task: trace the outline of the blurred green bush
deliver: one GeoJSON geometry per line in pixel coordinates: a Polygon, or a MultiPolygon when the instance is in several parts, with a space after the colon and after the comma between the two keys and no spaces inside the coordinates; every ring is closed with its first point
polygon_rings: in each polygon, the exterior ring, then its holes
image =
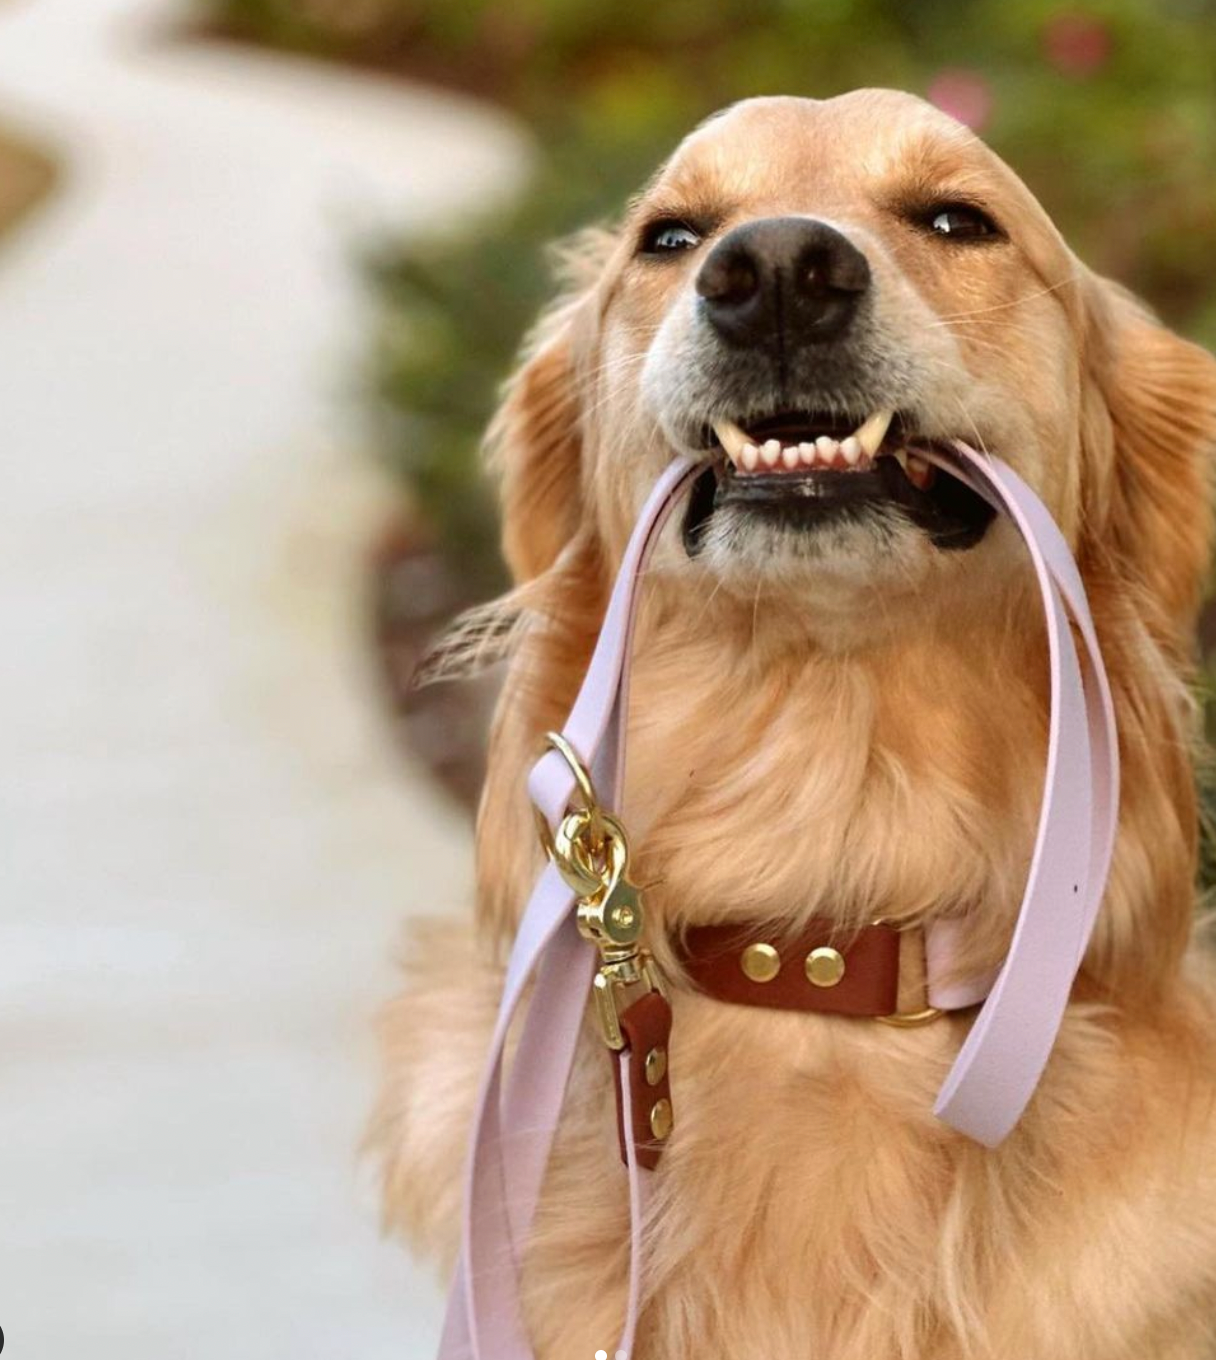
{"type": "Polygon", "coordinates": [[[1216,338],[1216,0],[1097,0],[1079,9],[1042,0],[668,0],[660,5],[633,0],[211,0],[218,25],[230,32],[467,88],[506,103],[534,128],[543,151],[535,178],[517,204],[431,241],[385,242],[372,252],[369,271],[384,303],[374,351],[374,386],[385,417],[384,454],[412,489],[476,589],[489,591],[498,580],[492,513],[482,487],[476,446],[520,337],[551,289],[541,249],[554,236],[615,212],[683,133],[708,112],[742,96],[779,91],[824,97],[859,85],[891,85],[930,95],[954,111],[968,111],[988,141],[1020,171],[1085,259],[1148,297],[1167,320],[1212,345],[1216,338]]]}
{"type": "MultiPolygon", "coordinates": [[[[479,469],[478,442],[520,339],[552,289],[542,247],[556,236],[614,214],[680,137],[705,114],[743,96],[780,92],[824,97],[858,86],[888,85],[924,94],[966,118],[1023,176],[1085,260],[1146,296],[1168,322],[1216,349],[1216,0],[884,0],[423,0],[207,0],[213,26],[232,34],[461,88],[507,105],[533,128],[542,151],[534,178],[517,203],[427,241],[384,241],[369,254],[368,271],[382,304],[371,369],[376,404],[384,416],[383,452],[437,530],[468,597],[487,596],[503,583],[493,508],[479,469]]],[[[1208,664],[1200,695],[1216,732],[1216,605],[1210,603],[1200,633],[1208,664]]],[[[1216,824],[1216,768],[1203,771],[1208,824],[1216,824]]],[[[1208,827],[1202,880],[1216,885],[1216,838],[1208,827]]]]}

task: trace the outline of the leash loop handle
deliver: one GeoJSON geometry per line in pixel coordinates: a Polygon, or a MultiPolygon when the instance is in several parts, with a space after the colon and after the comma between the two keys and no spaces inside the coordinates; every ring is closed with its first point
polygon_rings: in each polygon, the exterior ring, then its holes
{"type": "MultiPolygon", "coordinates": [[[[1079,574],[1059,530],[1029,487],[1000,461],[959,445],[957,463],[934,453],[929,459],[971,486],[1014,521],[1030,553],[1047,616],[1052,688],[1052,713],[1043,804],[1027,888],[1008,956],[940,1094],[935,1111],[952,1126],[990,1146],[1002,1140],[1020,1116],[1048,1059],[1102,896],[1109,868],[1118,804],[1118,754],[1110,692],[1079,574]],[[1085,644],[1078,661],[1069,617],[1085,644]]],[[[503,997],[477,1106],[468,1160],[462,1246],[441,1343],[440,1360],[534,1360],[519,1305],[522,1260],[579,1038],[595,959],[575,924],[576,891],[552,863],[545,867],[524,912],[506,971],[503,997]],[[514,1064],[504,1080],[506,1037],[533,975],[534,983],[514,1064]]],[[[573,750],[586,753],[589,776],[615,809],[621,796],[630,651],[643,567],[675,503],[700,468],[680,457],[669,466],[650,495],[627,547],[587,675],[561,734],[573,750]]],[[[641,1260],[646,1181],[632,1138],[626,1140],[630,1210],[630,1267],[625,1323],[618,1349],[631,1353],[641,1299],[641,1260]]],[[[528,788],[549,836],[566,815],[578,781],[559,750],[550,750],[533,769],[528,788]]],[[[926,938],[931,972],[944,972],[957,922],[934,923],[926,938]]],[[[930,986],[934,1006],[962,1006],[984,998],[987,983],[930,986]]],[[[628,1050],[620,1054],[621,1081],[628,1080],[628,1050]]]]}

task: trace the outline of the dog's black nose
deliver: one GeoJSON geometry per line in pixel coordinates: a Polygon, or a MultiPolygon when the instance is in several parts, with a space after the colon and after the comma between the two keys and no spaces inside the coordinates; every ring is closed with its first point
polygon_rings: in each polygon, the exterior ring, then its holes
{"type": "Polygon", "coordinates": [[[865,256],[841,233],[824,222],[799,216],[755,220],[731,230],[709,253],[696,278],[696,289],[703,301],[706,316],[724,340],[739,347],[825,342],[838,338],[850,324],[870,284],[870,269],[865,256]]]}

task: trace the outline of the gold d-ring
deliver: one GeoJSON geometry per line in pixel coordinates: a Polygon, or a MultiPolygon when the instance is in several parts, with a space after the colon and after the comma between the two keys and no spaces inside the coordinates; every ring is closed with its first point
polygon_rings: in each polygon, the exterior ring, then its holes
{"type": "Polygon", "coordinates": [[[556,731],[548,731],[544,737],[545,746],[558,752],[564,759],[574,777],[578,790],[582,796],[584,805],[588,809],[598,811],[599,803],[590,775],[582,759],[563,735],[556,731]]]}
{"type": "Polygon", "coordinates": [[[910,1012],[899,1012],[888,1015],[874,1017],[878,1023],[897,1028],[917,1028],[928,1024],[942,1016],[945,1012],[940,1008],[930,1006],[918,1011],[910,1012]]]}
{"type": "MultiPolygon", "coordinates": [[[[877,1022],[891,1027],[909,1029],[924,1026],[941,1017],[945,1012],[940,1008],[927,1004],[921,1009],[873,1017],[877,1022]]],[[[902,936],[911,931],[920,930],[923,950],[925,937],[923,924],[914,917],[895,919],[879,917],[870,922],[874,926],[882,926],[895,931],[902,936]]],[[[924,989],[926,1004],[928,999],[927,955],[925,961],[926,972],[924,989]]],[[[903,946],[901,941],[901,964],[903,946]]]]}
{"type": "Polygon", "coordinates": [[[573,853],[575,840],[582,850],[584,837],[591,854],[598,855],[603,846],[605,829],[602,810],[590,775],[580,756],[561,733],[550,731],[544,735],[545,748],[554,750],[563,758],[573,776],[583,806],[566,814],[559,828],[560,845],[556,842],[546,817],[539,807],[533,807],[539,837],[546,855],[557,864],[572,887],[587,895],[602,887],[601,878],[590,863],[583,864],[573,853]]]}

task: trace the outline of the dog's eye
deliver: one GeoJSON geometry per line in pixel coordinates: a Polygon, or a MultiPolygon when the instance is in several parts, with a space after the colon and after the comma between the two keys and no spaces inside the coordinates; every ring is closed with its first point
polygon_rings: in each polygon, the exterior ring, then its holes
{"type": "Polygon", "coordinates": [[[644,230],[639,248],[642,254],[658,255],[692,250],[701,244],[701,235],[686,223],[671,219],[662,219],[649,224],[644,230]]]}
{"type": "Polygon", "coordinates": [[[931,232],[952,241],[970,241],[1001,236],[1001,230],[989,215],[977,207],[967,204],[939,204],[925,211],[922,220],[931,232]]]}

